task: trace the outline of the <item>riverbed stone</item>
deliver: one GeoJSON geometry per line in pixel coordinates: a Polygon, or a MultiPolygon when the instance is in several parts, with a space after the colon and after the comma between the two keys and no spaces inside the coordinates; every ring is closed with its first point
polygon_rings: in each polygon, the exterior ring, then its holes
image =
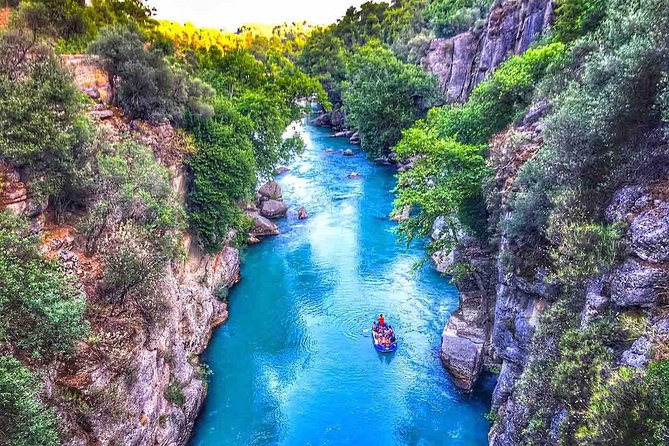
{"type": "Polygon", "coordinates": [[[278,235],[280,232],[277,226],[272,222],[268,219],[260,215],[256,212],[247,212],[247,214],[252,220],[252,227],[248,234],[252,237],[257,238],[268,236],[278,235]]]}
{"type": "Polygon", "coordinates": [[[282,191],[280,185],[275,181],[273,180],[268,182],[261,186],[258,192],[262,200],[280,200],[282,197],[282,191]]]}
{"type": "Polygon", "coordinates": [[[285,216],[288,210],[287,206],[284,202],[279,200],[270,199],[262,202],[260,212],[261,216],[271,219],[278,218],[285,216]]]}

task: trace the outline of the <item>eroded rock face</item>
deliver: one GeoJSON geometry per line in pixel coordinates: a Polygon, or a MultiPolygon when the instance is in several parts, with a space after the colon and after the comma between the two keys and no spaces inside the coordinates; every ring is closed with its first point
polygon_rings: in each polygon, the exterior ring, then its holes
{"type": "Polygon", "coordinates": [[[482,31],[469,31],[446,39],[442,38],[432,41],[427,54],[421,61],[422,66],[437,76],[439,86],[448,103],[465,102],[473,88],[511,55],[523,53],[536,38],[541,34],[551,21],[553,10],[552,0],[508,0],[500,4],[495,4],[491,9],[487,25],[482,31]]]}
{"type": "Polygon", "coordinates": [[[660,297],[660,293],[664,290],[669,289],[669,273],[664,269],[654,265],[645,264],[634,258],[631,258],[626,261],[617,269],[613,272],[611,280],[611,298],[616,305],[623,308],[632,307],[651,307],[655,305],[660,297]]]}
{"type": "Polygon", "coordinates": [[[463,389],[469,390],[473,386],[482,366],[482,352],[483,344],[476,343],[466,338],[458,336],[454,333],[444,330],[442,337],[442,344],[440,352],[440,357],[444,365],[452,375],[457,386],[463,389]]]}
{"type": "Polygon", "coordinates": [[[469,390],[473,387],[482,369],[486,353],[490,348],[495,285],[491,253],[472,239],[465,241],[450,255],[454,262],[470,264],[471,268],[470,274],[460,279],[456,284],[460,293],[460,306],[450,317],[442,334],[442,342],[440,355],[443,364],[453,377],[456,385],[462,389],[469,390]]]}

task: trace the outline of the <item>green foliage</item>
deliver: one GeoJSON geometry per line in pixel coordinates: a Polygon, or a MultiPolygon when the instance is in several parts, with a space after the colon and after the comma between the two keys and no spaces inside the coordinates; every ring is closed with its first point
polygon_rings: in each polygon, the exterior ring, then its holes
{"type": "Polygon", "coordinates": [[[597,445],[626,446],[660,446],[665,444],[669,438],[669,361],[652,362],[647,372],[623,366],[615,370],[594,389],[584,416],[584,421],[577,430],[575,437],[579,443],[597,445]]]}
{"type": "MultiPolygon", "coordinates": [[[[456,242],[460,224],[458,217],[469,199],[480,197],[482,179],[490,174],[484,158],[483,147],[463,144],[451,138],[442,138],[432,124],[432,120],[437,110],[430,111],[427,122],[421,121],[412,128],[405,131],[402,140],[394,149],[401,160],[416,157],[411,170],[401,173],[396,191],[395,209],[401,209],[407,206],[420,211],[399,224],[400,234],[409,242],[415,237],[428,235],[436,218],[443,215],[446,219],[448,231],[444,231],[444,241],[452,247],[456,242]]],[[[471,225],[470,229],[476,225],[475,221],[466,220],[461,223],[471,225]]]]}
{"type": "Polygon", "coordinates": [[[99,29],[108,25],[131,25],[143,28],[149,28],[155,24],[151,17],[154,11],[142,0],[94,0],[88,5],[79,0],[33,0],[20,2],[20,8],[14,19],[14,26],[29,28],[36,37],[49,37],[56,41],[60,52],[80,52],[93,40],[97,37],[99,29]]]}
{"type": "Polygon", "coordinates": [[[548,236],[552,243],[549,254],[554,270],[554,279],[564,283],[577,284],[588,278],[596,275],[613,265],[622,258],[625,245],[623,237],[625,228],[618,224],[608,226],[597,224],[581,224],[577,222],[560,220],[553,223],[548,230],[548,236]]]}
{"type": "Polygon", "coordinates": [[[342,41],[347,48],[352,48],[364,45],[371,40],[378,40],[386,42],[388,35],[386,34],[389,30],[383,26],[386,15],[391,8],[389,4],[380,2],[376,3],[369,1],[362,4],[359,9],[355,7],[349,7],[345,14],[333,27],[333,34],[342,41]]]}
{"type": "Polygon", "coordinates": [[[273,53],[267,54],[264,64],[245,51],[232,51],[222,55],[215,47],[199,55],[203,78],[217,89],[217,94],[213,102],[214,116],[209,121],[193,120],[188,124],[194,136],[197,148],[189,163],[193,179],[188,200],[191,226],[207,252],[216,252],[235,230],[240,235],[248,226],[248,222],[237,203],[251,196],[259,176],[265,178],[271,176],[276,166],[287,162],[303,149],[303,142],[298,136],[283,138],[286,128],[305,113],[304,101],[314,96],[322,103],[327,103],[326,94],[319,82],[297,69],[293,63],[281,55],[273,53]]]}
{"type": "Polygon", "coordinates": [[[604,18],[606,12],[607,0],[557,0],[555,12],[556,14],[555,21],[552,27],[552,35],[554,39],[561,42],[568,43],[595,30],[604,18]]]}
{"type": "Polygon", "coordinates": [[[662,147],[645,147],[639,142],[643,134],[660,125],[662,117],[661,99],[666,92],[666,86],[662,81],[669,72],[664,55],[669,43],[669,34],[663,22],[655,20],[659,13],[669,13],[667,3],[656,0],[644,0],[628,3],[616,0],[611,2],[606,18],[599,32],[576,42],[571,56],[581,62],[579,69],[551,75],[544,89],[555,95],[552,101],[554,109],[546,120],[545,145],[535,157],[523,166],[516,179],[516,192],[512,198],[513,214],[509,225],[510,233],[522,242],[542,239],[551,221],[561,216],[575,216],[582,222],[600,219],[605,205],[609,202],[612,191],[634,171],[645,170],[652,176],[654,159],[662,154],[662,147]]]}
{"type": "Polygon", "coordinates": [[[166,400],[172,404],[179,406],[185,405],[185,396],[183,388],[183,385],[173,378],[171,379],[169,384],[165,391],[164,395],[166,400]]]}
{"type": "Polygon", "coordinates": [[[141,118],[153,122],[157,122],[167,119],[176,124],[183,123],[185,113],[194,118],[205,119],[211,116],[212,110],[205,102],[213,93],[212,89],[201,81],[190,76],[186,70],[177,66],[171,66],[158,51],[145,49],[144,35],[127,26],[111,26],[102,29],[98,38],[89,46],[88,51],[100,56],[104,67],[109,74],[114,93],[113,102],[121,108],[129,119],[141,118]]]}
{"type": "Polygon", "coordinates": [[[492,136],[503,129],[526,109],[532,97],[535,84],[553,64],[559,64],[564,55],[564,46],[558,43],[531,49],[522,55],[511,58],[495,71],[491,79],[478,85],[466,104],[447,106],[430,110],[426,121],[420,121],[412,128],[404,132],[402,139],[394,149],[401,159],[415,158],[414,169],[399,174],[395,209],[402,209],[408,205],[418,212],[399,225],[400,234],[408,241],[417,236],[429,235],[433,223],[438,216],[445,216],[449,229],[439,243],[451,246],[456,243],[458,231],[463,228],[480,237],[487,236],[487,213],[483,199],[482,184],[491,173],[485,162],[485,145],[492,136]]]}
{"type": "Polygon", "coordinates": [[[85,300],[82,294],[72,283],[72,278],[61,269],[58,263],[45,259],[37,249],[38,238],[29,235],[27,223],[23,220],[6,211],[0,214],[0,308],[3,316],[0,320],[0,343],[7,343],[15,349],[33,357],[49,359],[53,357],[69,353],[73,347],[73,343],[82,338],[88,331],[88,325],[84,318],[85,300]]]}
{"type": "Polygon", "coordinates": [[[341,102],[341,84],[346,77],[345,55],[343,43],[340,39],[334,36],[330,30],[320,29],[313,32],[310,36],[300,54],[298,64],[303,71],[308,74],[315,77],[320,81],[328,95],[330,102],[335,103],[341,102]]]}
{"type": "Polygon", "coordinates": [[[433,77],[418,67],[403,63],[394,57],[391,51],[377,43],[370,43],[360,48],[350,59],[348,63],[349,76],[344,85],[344,98],[348,122],[359,130],[363,147],[374,156],[388,151],[401,138],[401,130],[413,124],[436,99],[436,83],[433,77]]]}
{"type": "Polygon", "coordinates": [[[91,130],[87,121],[83,118],[81,96],[72,83],[71,77],[60,65],[57,59],[47,48],[35,45],[22,34],[12,31],[0,33],[0,124],[0,152],[5,159],[20,169],[26,168],[24,176],[35,199],[39,202],[52,198],[53,204],[80,203],[89,186],[88,182],[91,130]]]}
{"type": "Polygon", "coordinates": [[[256,167],[252,144],[248,137],[236,131],[235,126],[217,121],[225,119],[224,113],[230,113],[229,104],[222,102],[217,105],[215,119],[199,126],[195,131],[198,142],[198,149],[189,162],[193,178],[192,190],[188,199],[191,224],[204,248],[209,252],[217,252],[227,239],[230,229],[242,230],[246,227],[243,214],[237,205],[237,201],[249,197],[256,183],[256,167]]]}
{"type": "Polygon", "coordinates": [[[60,444],[56,427],[55,418],[52,409],[46,409],[39,399],[39,395],[42,391],[41,383],[35,377],[30,370],[13,357],[7,356],[0,356],[0,443],[4,445],[21,446],[56,446],[60,444]]]}
{"type": "Polygon", "coordinates": [[[492,2],[491,0],[429,0],[424,11],[424,16],[427,21],[432,27],[439,37],[448,37],[465,31],[477,25],[483,26],[492,2]]]}
{"type": "Polygon", "coordinates": [[[176,244],[175,231],[183,227],[184,213],[173,194],[168,170],[157,162],[151,149],[132,142],[113,145],[107,152],[98,154],[96,170],[96,186],[94,198],[85,227],[86,245],[88,253],[94,253],[98,248],[98,244],[106,229],[117,228],[123,225],[131,224],[146,236],[156,247],[165,252],[173,251],[176,244]]]}

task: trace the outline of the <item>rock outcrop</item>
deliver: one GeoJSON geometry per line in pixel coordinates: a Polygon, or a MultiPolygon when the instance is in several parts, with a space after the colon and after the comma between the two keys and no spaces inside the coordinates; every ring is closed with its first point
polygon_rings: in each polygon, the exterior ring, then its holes
{"type": "Polygon", "coordinates": [[[449,38],[436,39],[431,42],[428,52],[421,62],[422,66],[437,76],[439,86],[448,103],[465,102],[470,92],[479,83],[510,55],[523,53],[529,46],[550,24],[553,12],[553,0],[507,0],[501,3],[495,3],[491,9],[486,27],[479,31],[468,31],[449,38]]]}
{"type": "Polygon", "coordinates": [[[460,302],[458,309],[451,315],[443,331],[440,357],[445,367],[452,375],[457,386],[464,390],[470,390],[476,381],[486,360],[491,357],[490,352],[495,289],[495,278],[490,250],[482,246],[473,239],[462,240],[460,245],[449,254],[452,259],[452,264],[468,265],[466,274],[457,280],[460,302]]]}

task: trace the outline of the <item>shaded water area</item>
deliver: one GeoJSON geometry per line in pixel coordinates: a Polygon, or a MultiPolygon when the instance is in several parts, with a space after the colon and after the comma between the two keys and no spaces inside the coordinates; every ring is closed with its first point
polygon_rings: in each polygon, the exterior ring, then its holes
{"type": "Polygon", "coordinates": [[[392,207],[393,169],[374,165],[344,139],[332,139],[326,130],[307,126],[303,133],[308,148],[291,166],[291,171],[278,178],[286,201],[294,210],[304,205],[310,217],[302,222],[293,215],[279,222],[282,234],[244,251],[241,283],[230,292],[229,321],[215,333],[204,358],[213,371],[206,402],[195,428],[192,446],[233,445],[335,445],[344,444],[393,445],[486,445],[489,424],[484,415],[488,412],[494,379],[485,377],[472,394],[458,392],[439,361],[440,333],[450,313],[458,306],[457,290],[427,264],[415,271],[413,266],[425,256],[422,247],[398,245],[389,216],[392,207]],[[393,354],[377,354],[372,345],[369,330],[373,316],[383,312],[398,333],[399,349],[393,354]],[[357,156],[345,157],[336,151],[350,147],[357,156]],[[353,171],[363,174],[361,179],[347,179],[347,174],[353,171]]]}

